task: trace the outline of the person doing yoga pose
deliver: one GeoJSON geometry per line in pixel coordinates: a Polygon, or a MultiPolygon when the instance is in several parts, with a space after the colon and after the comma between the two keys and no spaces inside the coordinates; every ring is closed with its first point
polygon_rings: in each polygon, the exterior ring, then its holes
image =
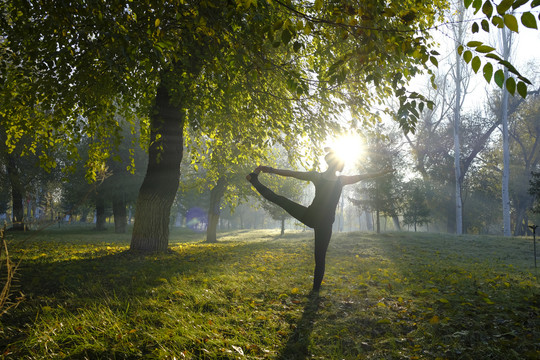
{"type": "Polygon", "coordinates": [[[258,166],[253,172],[245,177],[264,198],[281,207],[292,216],[307,226],[314,229],[315,241],[315,265],[313,285],[313,291],[319,291],[325,271],[325,259],[332,232],[332,228],[335,218],[335,213],[341,194],[343,186],[356,183],[363,180],[375,178],[394,171],[388,170],[370,174],[361,174],[348,176],[344,175],[337,175],[336,172],[342,172],[345,163],[330,149],[325,149],[327,153],[325,159],[328,166],[327,170],[323,172],[311,171],[307,172],[278,169],[266,166],[258,166]],[[260,172],[280,175],[286,177],[291,177],[301,180],[313,182],[315,188],[315,195],[311,205],[306,207],[277,194],[259,182],[258,177],[260,172]]]}

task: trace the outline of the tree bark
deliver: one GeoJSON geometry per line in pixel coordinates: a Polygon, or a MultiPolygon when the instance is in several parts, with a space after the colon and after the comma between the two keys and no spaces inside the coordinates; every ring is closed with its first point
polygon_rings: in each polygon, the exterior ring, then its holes
{"type": "Polygon", "coordinates": [[[281,231],[280,235],[283,236],[285,232],[285,220],[283,217],[281,220],[281,231]]]}
{"type": "Polygon", "coordinates": [[[115,228],[115,233],[119,234],[126,233],[127,223],[127,216],[126,205],[124,199],[120,197],[113,199],[113,212],[115,228]]]}
{"type": "Polygon", "coordinates": [[[210,196],[210,202],[208,214],[208,221],[207,234],[206,243],[217,243],[217,225],[219,221],[221,201],[225,192],[226,188],[226,180],[221,176],[214,187],[211,191],[210,196]]]}
{"type": "Polygon", "coordinates": [[[130,248],[132,250],[150,252],[166,252],[168,245],[170,210],[178,189],[180,174],[180,165],[183,155],[183,131],[185,116],[180,106],[171,103],[171,95],[162,78],[162,82],[158,88],[155,101],[150,118],[151,127],[150,132],[149,159],[146,174],[140,189],[136,205],[134,225],[130,248]]]}

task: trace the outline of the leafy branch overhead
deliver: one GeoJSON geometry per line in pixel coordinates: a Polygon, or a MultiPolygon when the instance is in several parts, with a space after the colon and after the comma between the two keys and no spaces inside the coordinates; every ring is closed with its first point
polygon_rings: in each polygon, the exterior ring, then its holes
{"type": "MultiPolygon", "coordinates": [[[[513,96],[517,90],[519,95],[525,98],[527,94],[527,84],[531,85],[530,81],[519,73],[519,72],[511,63],[494,53],[496,49],[487,45],[480,41],[470,41],[464,46],[459,46],[458,51],[466,63],[470,64],[474,72],[477,74],[481,67],[483,75],[488,84],[493,79],[500,88],[506,88],[513,96]],[[500,68],[495,71],[492,61],[495,62],[500,68]],[[514,76],[505,76],[504,69],[505,69],[514,76]],[[484,57],[484,63],[482,68],[482,59],[484,57]],[[475,53],[479,55],[472,55],[475,53]]],[[[480,0],[464,0],[466,8],[473,7],[475,15],[481,11],[486,17],[478,22],[474,22],[471,27],[472,33],[478,33],[481,29],[485,32],[490,32],[491,28],[501,29],[506,28],[515,33],[519,33],[519,26],[515,11],[528,3],[532,9],[540,5],[540,0],[503,0],[497,5],[490,0],[483,2],[480,0]]],[[[530,11],[525,11],[520,13],[520,22],[524,27],[532,29],[538,29],[537,21],[534,14],[530,11]]]]}

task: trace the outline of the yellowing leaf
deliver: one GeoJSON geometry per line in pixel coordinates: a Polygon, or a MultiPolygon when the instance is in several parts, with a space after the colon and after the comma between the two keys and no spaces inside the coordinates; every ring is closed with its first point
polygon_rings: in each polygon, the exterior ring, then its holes
{"type": "Polygon", "coordinates": [[[158,27],[160,24],[160,19],[156,19],[155,22],[155,27],[158,27]]]}
{"type": "Polygon", "coordinates": [[[296,287],[292,289],[291,292],[293,294],[297,294],[299,291],[300,290],[296,287]]]}
{"type": "Polygon", "coordinates": [[[440,321],[439,317],[436,315],[432,317],[429,321],[430,324],[438,324],[440,321]]]}

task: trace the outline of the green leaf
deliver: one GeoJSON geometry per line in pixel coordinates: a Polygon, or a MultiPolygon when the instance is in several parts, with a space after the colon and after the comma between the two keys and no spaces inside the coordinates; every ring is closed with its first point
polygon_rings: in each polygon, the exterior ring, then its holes
{"type": "Polygon", "coordinates": [[[499,62],[499,63],[505,67],[511,72],[519,76],[520,75],[516,68],[509,62],[501,59],[499,62]]]}
{"type": "Polygon", "coordinates": [[[509,8],[510,10],[510,8],[514,2],[514,0],[502,0],[500,4],[498,5],[497,6],[497,11],[500,15],[504,15],[509,8]]]}
{"type": "Polygon", "coordinates": [[[431,56],[430,55],[430,59],[431,63],[437,67],[438,67],[438,62],[436,58],[437,57],[431,56]]]}
{"type": "Polygon", "coordinates": [[[526,98],[527,94],[527,87],[525,83],[521,81],[517,83],[517,90],[519,94],[522,98],[526,98]]]}
{"type": "Polygon", "coordinates": [[[292,36],[291,32],[288,29],[285,29],[282,31],[281,38],[282,41],[285,45],[288,44],[292,37],[292,36]]]}
{"type": "Polygon", "coordinates": [[[536,7],[540,5],[540,0],[533,0],[531,3],[531,8],[532,8],[536,7]]]}
{"type": "Polygon", "coordinates": [[[472,61],[471,65],[474,72],[477,73],[481,65],[481,61],[479,57],[477,56],[475,56],[472,61]]]}
{"type": "Polygon", "coordinates": [[[489,23],[485,18],[483,21],[482,19],[481,25],[482,29],[486,32],[489,32],[490,31],[490,27],[489,23]]]}
{"type": "Polygon", "coordinates": [[[509,14],[505,14],[504,17],[504,23],[507,27],[509,29],[517,33],[518,31],[518,25],[517,20],[514,15],[509,14]]]}
{"type": "Polygon", "coordinates": [[[504,22],[502,18],[498,16],[494,16],[492,19],[492,24],[498,27],[499,28],[503,28],[504,26],[504,22]]]}
{"type": "Polygon", "coordinates": [[[504,74],[503,70],[500,69],[496,71],[494,78],[496,84],[497,84],[501,89],[504,83],[504,74]]]}
{"type": "Polygon", "coordinates": [[[479,31],[479,27],[478,23],[474,22],[472,26],[472,33],[478,33],[479,31]]]}
{"type": "Polygon", "coordinates": [[[529,2],[531,0],[517,0],[513,3],[512,7],[514,10],[529,2]]]}
{"type": "Polygon", "coordinates": [[[489,53],[490,54],[486,54],[485,57],[493,59],[498,61],[502,61],[502,60],[497,54],[489,53]]]}
{"type": "Polygon", "coordinates": [[[482,0],[473,0],[473,7],[475,10],[474,12],[475,14],[481,9],[482,5],[482,0]]]}
{"type": "Polygon", "coordinates": [[[486,0],[482,8],[482,12],[489,18],[490,18],[493,12],[493,6],[490,1],[491,0],[486,0]]]}
{"type": "Polygon", "coordinates": [[[466,8],[469,8],[472,3],[472,0],[464,0],[464,4],[466,8]]]}
{"type": "Polygon", "coordinates": [[[478,46],[476,49],[477,52],[483,53],[487,53],[491,52],[495,50],[495,48],[485,45],[481,45],[483,46],[478,46]]]}
{"type": "Polygon", "coordinates": [[[522,15],[521,20],[522,23],[525,27],[534,29],[538,29],[536,19],[532,13],[528,12],[527,12],[522,15]]]}
{"type": "Polygon", "coordinates": [[[461,56],[463,52],[464,48],[463,45],[459,45],[457,49],[458,54],[461,56]]]}
{"type": "Polygon", "coordinates": [[[469,47],[477,47],[483,44],[483,42],[477,41],[469,41],[466,45],[469,47]]]}
{"type": "Polygon", "coordinates": [[[274,31],[278,30],[282,28],[284,23],[282,20],[280,20],[275,23],[274,22],[273,29],[274,31]]]}
{"type": "Polygon", "coordinates": [[[491,80],[493,72],[493,68],[492,64],[488,62],[483,68],[483,75],[487,82],[489,83],[491,80]]]}
{"type": "Polygon", "coordinates": [[[510,93],[510,94],[514,95],[515,93],[516,87],[516,83],[514,78],[510,77],[506,80],[506,85],[505,83],[506,88],[510,93]]]}
{"type": "Polygon", "coordinates": [[[470,50],[469,52],[468,50],[463,53],[463,58],[466,63],[469,63],[470,62],[472,58],[472,54],[470,50]]]}

